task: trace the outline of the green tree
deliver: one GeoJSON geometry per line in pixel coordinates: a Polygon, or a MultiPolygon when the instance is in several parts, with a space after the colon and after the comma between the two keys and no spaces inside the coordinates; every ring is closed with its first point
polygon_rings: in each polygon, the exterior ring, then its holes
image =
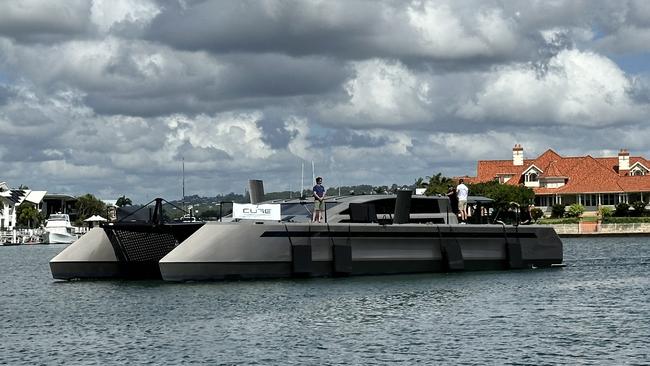
{"type": "Polygon", "coordinates": [[[38,227],[43,220],[42,214],[37,210],[35,206],[30,204],[24,203],[16,208],[17,224],[22,227],[38,227]]]}
{"type": "Polygon", "coordinates": [[[78,197],[75,207],[76,207],[78,214],[77,224],[82,223],[84,220],[93,215],[99,215],[103,216],[106,215],[106,205],[100,200],[91,194],[85,194],[85,195],[78,197]]]}
{"type": "Polygon", "coordinates": [[[426,176],[429,180],[429,184],[425,193],[427,195],[442,194],[446,194],[448,189],[448,185],[455,185],[455,181],[448,177],[443,176],[441,172],[433,176],[426,176]]]}
{"type": "Polygon", "coordinates": [[[423,184],[425,183],[424,180],[424,178],[420,177],[416,179],[414,184],[415,186],[415,188],[424,188],[423,184]]]}
{"type": "Polygon", "coordinates": [[[132,200],[124,195],[120,197],[119,197],[116,203],[116,206],[121,207],[129,205],[130,207],[132,204],[132,200]]]}
{"type": "Polygon", "coordinates": [[[524,186],[503,184],[495,181],[490,181],[490,182],[470,184],[468,188],[471,195],[485,196],[494,200],[494,206],[495,210],[507,211],[512,206],[511,203],[516,203],[521,207],[527,206],[533,202],[535,195],[532,189],[524,186]]]}

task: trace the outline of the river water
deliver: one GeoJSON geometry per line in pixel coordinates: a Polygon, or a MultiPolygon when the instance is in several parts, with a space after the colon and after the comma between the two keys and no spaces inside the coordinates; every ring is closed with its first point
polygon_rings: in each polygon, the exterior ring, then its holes
{"type": "Polygon", "coordinates": [[[605,364],[650,365],[650,237],[602,238],[564,238],[566,267],[561,269],[338,278],[174,284],[160,281],[54,281],[47,262],[66,246],[56,245],[0,247],[0,293],[1,339],[0,364],[59,364],[64,365],[159,364],[335,365],[414,364],[605,364]]]}

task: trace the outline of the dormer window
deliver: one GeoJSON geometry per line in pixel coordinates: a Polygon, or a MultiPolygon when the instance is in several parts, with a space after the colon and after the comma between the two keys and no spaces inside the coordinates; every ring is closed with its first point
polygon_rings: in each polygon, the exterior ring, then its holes
{"type": "Polygon", "coordinates": [[[536,171],[529,171],[525,176],[525,182],[537,182],[538,180],[538,175],[536,171]]]}
{"type": "Polygon", "coordinates": [[[639,162],[637,162],[630,167],[629,175],[634,176],[643,176],[649,173],[650,172],[647,167],[646,167],[642,164],[639,162]]]}

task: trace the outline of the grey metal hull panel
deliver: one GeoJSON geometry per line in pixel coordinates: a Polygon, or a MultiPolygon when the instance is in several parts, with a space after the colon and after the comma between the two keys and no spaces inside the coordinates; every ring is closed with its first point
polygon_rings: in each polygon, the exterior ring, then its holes
{"type": "Polygon", "coordinates": [[[421,225],[335,224],[331,225],[215,223],[205,225],[160,261],[160,271],[163,279],[174,281],[199,280],[216,280],[232,278],[253,278],[301,276],[327,276],[336,274],[335,268],[334,247],[349,247],[351,268],[345,275],[435,272],[453,269],[476,270],[487,269],[524,268],[534,265],[544,266],[562,262],[562,243],[551,228],[537,227],[504,228],[500,226],[474,225],[421,225]],[[299,260],[300,264],[298,271],[296,264],[299,260]]]}
{"type": "Polygon", "coordinates": [[[87,278],[101,278],[122,277],[121,269],[117,258],[110,242],[103,229],[99,228],[93,228],[83,236],[67,247],[50,261],[50,266],[53,278],[58,279],[87,278]]]}
{"type": "MultiPolygon", "coordinates": [[[[254,279],[269,278],[284,278],[295,277],[291,263],[285,262],[241,262],[237,263],[201,262],[194,263],[160,263],[161,272],[165,274],[163,279],[170,281],[194,281],[217,280],[254,279]]],[[[400,274],[429,273],[444,272],[446,267],[441,260],[436,261],[430,260],[384,260],[382,261],[361,261],[353,262],[353,271],[348,275],[377,275],[400,274]]],[[[478,260],[466,262],[466,270],[499,270],[508,268],[502,260],[478,260]]],[[[318,277],[335,276],[332,262],[313,262],[310,277],[318,277]]]]}
{"type": "Polygon", "coordinates": [[[124,272],[118,261],[108,262],[91,261],[73,262],[66,262],[58,261],[56,262],[50,261],[50,268],[54,279],[68,280],[78,278],[91,278],[95,279],[114,278],[120,278],[124,277],[124,272]]]}

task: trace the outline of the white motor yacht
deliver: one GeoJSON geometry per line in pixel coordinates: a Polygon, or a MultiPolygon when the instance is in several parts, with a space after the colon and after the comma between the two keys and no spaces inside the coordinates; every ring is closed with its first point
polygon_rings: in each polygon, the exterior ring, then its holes
{"type": "Polygon", "coordinates": [[[71,243],[78,239],[74,232],[74,228],[71,223],[68,214],[57,213],[50,215],[46,223],[44,237],[44,242],[52,244],[71,243]]]}

